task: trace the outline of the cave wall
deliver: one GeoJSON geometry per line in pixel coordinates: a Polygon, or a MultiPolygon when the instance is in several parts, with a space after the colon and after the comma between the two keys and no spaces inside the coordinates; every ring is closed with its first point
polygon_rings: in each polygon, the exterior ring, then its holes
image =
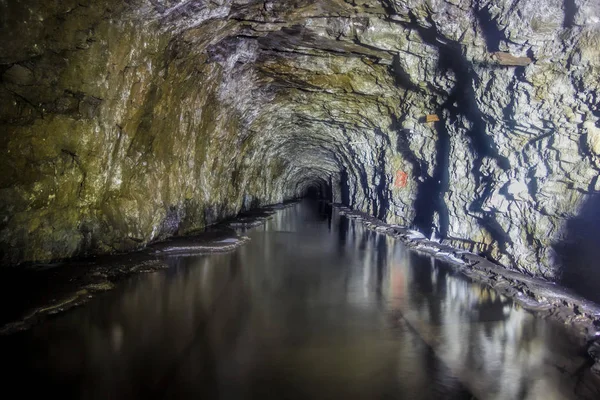
{"type": "Polygon", "coordinates": [[[0,120],[5,157],[0,160],[2,262],[38,261],[137,248],[159,238],[196,229],[247,208],[299,196],[311,185],[332,186],[333,199],[392,223],[412,226],[456,246],[484,254],[512,268],[553,278],[560,272],[553,245],[564,239],[566,224],[599,188],[600,1],[596,0],[411,0],[311,1],[200,0],[66,1],[52,5],[25,0],[0,2],[0,76],[0,120]],[[428,114],[438,115],[439,122],[424,122],[428,114]],[[502,58],[506,53],[521,58],[507,62],[502,58]]]}
{"type": "MultiPolygon", "coordinates": [[[[2,16],[17,15],[28,5],[30,11],[23,17],[29,29],[6,25],[2,38],[13,32],[13,41],[3,41],[2,63],[1,115],[3,127],[2,144],[5,156],[0,160],[2,193],[0,238],[3,262],[43,261],[87,254],[129,250],[174,233],[185,233],[237,213],[250,196],[265,202],[282,201],[281,194],[268,190],[272,174],[279,174],[278,166],[267,163],[259,169],[241,165],[244,141],[240,127],[242,118],[221,93],[220,86],[227,71],[219,63],[208,63],[205,49],[209,42],[190,50],[183,41],[174,43],[172,32],[162,29],[155,20],[136,17],[118,1],[104,3],[72,1],[53,5],[32,1],[3,3],[2,16]],[[249,187],[248,181],[258,181],[249,187]]],[[[222,29],[226,22],[205,25],[193,34],[210,36],[222,29]]]]}

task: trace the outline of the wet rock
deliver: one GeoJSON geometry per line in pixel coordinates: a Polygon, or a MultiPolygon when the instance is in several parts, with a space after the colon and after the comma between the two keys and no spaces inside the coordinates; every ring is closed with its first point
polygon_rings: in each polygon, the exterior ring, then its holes
{"type": "Polygon", "coordinates": [[[264,208],[246,212],[241,214],[233,220],[225,223],[232,228],[246,228],[244,229],[255,227],[262,225],[269,219],[270,219],[275,212],[272,208],[264,208]]]}
{"type": "MultiPolygon", "coordinates": [[[[204,236],[189,236],[181,238],[175,238],[159,243],[152,245],[150,249],[160,255],[189,255],[206,254],[231,251],[247,242],[250,238],[246,237],[227,237],[207,238],[205,234],[204,236]]],[[[242,226],[247,227],[247,225],[242,226]]]]}
{"type": "Polygon", "coordinates": [[[85,290],[93,292],[99,292],[111,290],[116,286],[111,282],[109,281],[104,281],[102,282],[94,283],[90,284],[85,287],[85,290]]]}

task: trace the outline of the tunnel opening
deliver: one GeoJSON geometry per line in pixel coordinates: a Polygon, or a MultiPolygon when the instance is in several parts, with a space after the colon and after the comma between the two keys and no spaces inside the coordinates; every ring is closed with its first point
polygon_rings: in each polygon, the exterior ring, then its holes
{"type": "MultiPolygon", "coordinates": [[[[1,2],[0,9],[11,11],[0,30],[6,37],[6,48],[0,52],[0,122],[5,128],[1,181],[0,259],[7,263],[38,262],[43,273],[28,285],[15,285],[10,275],[2,281],[12,302],[31,293],[50,299],[35,312],[0,314],[1,329],[23,314],[33,322],[96,296],[137,271],[158,273],[120,285],[108,302],[90,304],[89,311],[74,313],[72,342],[62,347],[65,318],[33,332],[34,341],[13,350],[18,361],[26,349],[36,349],[39,336],[48,335],[51,363],[47,369],[31,352],[32,377],[44,368],[59,385],[72,382],[86,392],[97,376],[100,393],[139,393],[159,382],[161,397],[202,393],[257,396],[343,392],[339,397],[393,397],[398,389],[425,398],[457,388],[455,398],[487,397],[463,392],[461,379],[513,399],[530,390],[528,375],[573,377],[585,360],[549,362],[546,355],[563,345],[544,348],[503,338],[539,330],[520,315],[531,310],[578,323],[600,343],[600,333],[587,328],[600,319],[564,297],[550,298],[548,287],[499,268],[504,266],[561,282],[599,303],[600,274],[595,271],[600,202],[592,200],[568,226],[567,237],[555,250],[564,260],[560,272],[550,262],[549,241],[579,208],[579,200],[598,189],[598,71],[595,64],[593,20],[589,6],[578,0],[547,1],[543,11],[525,2],[432,2],[374,1],[144,0],[60,3],[49,7],[36,0],[1,2]],[[502,380],[488,383],[463,366],[494,365],[480,370],[502,380]],[[80,261],[57,274],[64,259],[83,256],[94,259],[80,261]],[[522,305],[517,316],[507,312],[511,295],[522,305]],[[511,343],[537,351],[516,357],[511,343]],[[332,360],[321,368],[305,368],[321,359],[332,360]],[[61,275],[54,288],[45,281],[50,275],[61,275]],[[474,361],[471,352],[491,357],[474,361]],[[444,378],[438,389],[431,376],[444,378]],[[106,263],[103,254],[119,253],[106,263]],[[511,365],[524,364],[523,374],[511,365]]],[[[534,380],[532,393],[555,392],[534,380]]]]}
{"type": "Polygon", "coordinates": [[[301,178],[296,184],[296,190],[297,196],[295,197],[315,200],[321,200],[332,201],[333,193],[330,180],[322,177],[313,177],[310,176],[301,178]]]}
{"type": "Polygon", "coordinates": [[[322,190],[321,187],[315,185],[311,185],[306,189],[305,190],[302,196],[303,198],[307,198],[315,200],[325,199],[326,195],[322,190]]]}

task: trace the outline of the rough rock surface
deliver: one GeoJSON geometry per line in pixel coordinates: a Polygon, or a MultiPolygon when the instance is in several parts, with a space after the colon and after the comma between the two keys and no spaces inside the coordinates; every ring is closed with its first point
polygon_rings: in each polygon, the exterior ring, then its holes
{"type": "Polygon", "coordinates": [[[409,226],[444,239],[444,243],[486,255],[508,267],[553,279],[562,273],[556,245],[569,240],[567,225],[600,188],[600,0],[318,0],[267,1],[245,0],[66,0],[59,2],[1,0],[0,5],[0,113],[2,157],[0,161],[0,235],[2,262],[11,264],[133,249],[163,238],[197,229],[251,207],[300,196],[311,186],[331,193],[334,200],[391,223],[409,226]],[[425,123],[425,117],[436,113],[441,121],[425,123]]]}

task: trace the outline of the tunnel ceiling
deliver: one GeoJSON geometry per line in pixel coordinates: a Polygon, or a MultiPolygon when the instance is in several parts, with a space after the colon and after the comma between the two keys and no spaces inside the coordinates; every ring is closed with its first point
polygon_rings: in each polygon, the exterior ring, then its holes
{"type": "Polygon", "coordinates": [[[331,191],[333,199],[384,220],[435,233],[450,244],[488,255],[510,267],[551,277],[559,271],[552,244],[564,239],[564,225],[599,188],[600,0],[558,0],[391,0],[263,1],[241,0],[118,0],[44,2],[21,0],[0,2],[0,76],[0,120],[5,157],[0,161],[2,258],[5,265],[133,249],[169,235],[190,232],[248,208],[293,198],[313,187],[331,191]]]}

